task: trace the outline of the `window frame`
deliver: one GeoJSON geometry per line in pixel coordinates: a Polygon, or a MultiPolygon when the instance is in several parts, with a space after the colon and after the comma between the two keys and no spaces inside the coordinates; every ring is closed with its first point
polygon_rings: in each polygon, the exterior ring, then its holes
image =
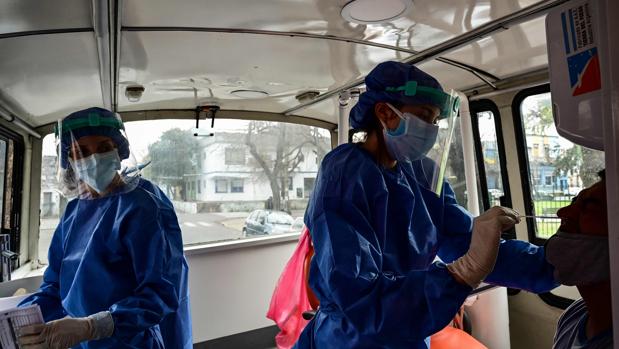
{"type": "MultiPolygon", "coordinates": [[[[549,83],[521,90],[521,91],[514,96],[511,107],[519,166],[521,182],[525,211],[526,215],[534,215],[534,203],[532,195],[531,186],[530,166],[529,165],[526,138],[521,111],[521,105],[526,98],[536,95],[551,92],[549,83]]],[[[537,295],[547,304],[560,309],[566,309],[574,300],[553,294],[551,291],[537,295]]],[[[536,233],[536,225],[533,218],[526,218],[529,242],[540,246],[544,245],[547,239],[538,237],[536,233]]]]}
{"type": "Polygon", "coordinates": [[[6,202],[5,204],[7,190],[10,190],[12,199],[10,228],[8,228],[10,237],[10,248],[14,253],[19,253],[21,240],[21,206],[23,190],[23,175],[25,148],[24,141],[22,136],[4,127],[0,127],[0,139],[6,142],[7,145],[5,163],[5,175],[3,179],[4,183],[4,189],[1,212],[2,216],[0,221],[3,234],[7,233],[4,224],[6,202]],[[7,186],[7,175],[10,144],[11,140],[13,143],[13,159],[12,178],[11,187],[7,186]]]}
{"type": "MultiPolygon", "coordinates": [[[[470,102],[471,117],[474,140],[474,145],[479,177],[479,182],[482,193],[488,192],[488,188],[484,158],[484,154],[479,129],[478,113],[487,112],[491,112],[493,116],[497,142],[497,148],[500,165],[501,178],[503,189],[503,195],[500,204],[506,207],[512,207],[512,199],[506,160],[505,144],[500,113],[499,109],[495,103],[488,99],[484,99],[470,102]]],[[[482,203],[486,211],[491,207],[490,201],[487,195],[482,195],[482,203]]],[[[515,230],[505,233],[511,238],[515,238],[515,230]]]]}
{"type": "MultiPolygon", "coordinates": [[[[535,214],[533,197],[532,197],[530,169],[527,150],[526,135],[524,131],[523,119],[521,111],[522,104],[525,99],[532,96],[551,92],[549,83],[525,89],[515,95],[512,101],[512,112],[515,136],[518,158],[525,211],[526,215],[531,216],[535,214]]],[[[540,246],[544,245],[547,239],[541,238],[537,236],[537,230],[534,218],[526,218],[529,241],[540,246]]]]}

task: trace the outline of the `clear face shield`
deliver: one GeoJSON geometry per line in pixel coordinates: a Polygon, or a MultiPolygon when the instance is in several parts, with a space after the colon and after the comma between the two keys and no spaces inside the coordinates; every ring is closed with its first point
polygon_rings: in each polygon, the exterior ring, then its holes
{"type": "Polygon", "coordinates": [[[445,94],[444,102],[438,122],[439,129],[436,142],[427,155],[427,156],[436,166],[436,170],[432,172],[432,177],[430,183],[430,187],[437,195],[441,195],[445,179],[445,175],[451,147],[454,137],[454,131],[459,121],[458,117],[460,101],[458,96],[453,90],[445,94]]]}
{"type": "Polygon", "coordinates": [[[141,173],[130,150],[128,139],[122,121],[118,115],[109,111],[87,110],[72,114],[68,117],[58,122],[56,126],[56,142],[58,158],[57,176],[60,188],[63,194],[68,197],[78,197],[82,199],[94,199],[129,192],[137,187],[141,173]]]}
{"type": "Polygon", "coordinates": [[[457,117],[459,112],[460,102],[459,98],[456,92],[452,90],[445,92],[439,89],[422,86],[418,86],[416,81],[409,81],[406,85],[398,87],[385,89],[388,92],[403,93],[403,101],[408,97],[414,97],[414,104],[426,104],[437,106],[440,110],[439,117],[437,123],[438,129],[435,142],[422,161],[423,169],[426,175],[427,184],[431,190],[440,196],[443,188],[449,155],[450,149],[454,138],[454,131],[459,120],[457,117]]]}

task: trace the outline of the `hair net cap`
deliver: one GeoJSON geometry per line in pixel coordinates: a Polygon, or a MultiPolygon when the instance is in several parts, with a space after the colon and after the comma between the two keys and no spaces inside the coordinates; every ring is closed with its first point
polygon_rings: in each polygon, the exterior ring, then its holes
{"type": "Polygon", "coordinates": [[[378,65],[365,77],[366,92],[361,94],[358,102],[352,109],[349,117],[351,126],[356,129],[362,129],[369,126],[374,114],[374,107],[377,102],[385,102],[402,104],[406,105],[419,104],[427,104],[441,106],[436,104],[436,100],[426,95],[421,94],[411,95],[401,92],[394,91],[395,88],[408,85],[412,82],[416,82],[416,86],[435,89],[443,92],[443,88],[435,78],[412,65],[402,63],[393,61],[388,61],[378,65]]]}
{"type": "Polygon", "coordinates": [[[106,109],[93,107],[72,113],[62,120],[60,130],[56,130],[58,136],[60,140],[60,150],[66,156],[60,156],[61,160],[61,167],[65,169],[69,166],[68,159],[68,155],[73,141],[86,136],[103,136],[111,138],[116,145],[118,150],[119,157],[123,160],[128,158],[130,153],[128,140],[121,131],[124,127],[122,122],[116,114],[106,109]],[[59,136],[58,132],[63,132],[59,136]]]}

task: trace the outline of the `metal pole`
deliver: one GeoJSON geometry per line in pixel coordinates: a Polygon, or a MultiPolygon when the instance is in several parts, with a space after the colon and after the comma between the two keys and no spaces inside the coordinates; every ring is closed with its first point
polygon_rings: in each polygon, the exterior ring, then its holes
{"type": "Polygon", "coordinates": [[[108,18],[109,14],[108,5],[108,1],[96,0],[92,0],[91,4],[92,8],[92,15],[99,62],[99,72],[103,104],[106,109],[111,110],[112,108],[111,62],[110,57],[111,57],[109,33],[109,23],[108,18]]]}
{"type": "Polygon", "coordinates": [[[467,198],[467,210],[477,217],[480,213],[479,200],[478,194],[474,144],[474,139],[471,120],[471,115],[467,98],[464,94],[460,93],[459,94],[461,100],[460,109],[460,129],[461,133],[464,162],[464,169],[466,182],[467,198]]]}
{"type": "Polygon", "coordinates": [[[340,94],[339,101],[339,106],[338,129],[338,145],[348,143],[348,132],[349,128],[348,113],[348,106],[351,99],[350,91],[345,91],[340,94]]]}

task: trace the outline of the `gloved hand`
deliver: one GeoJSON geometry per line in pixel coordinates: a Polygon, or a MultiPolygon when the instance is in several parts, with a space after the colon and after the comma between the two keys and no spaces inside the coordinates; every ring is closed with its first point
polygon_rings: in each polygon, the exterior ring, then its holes
{"type": "Polygon", "coordinates": [[[474,219],[471,243],[469,248],[466,254],[447,266],[448,269],[456,279],[463,281],[474,289],[492,272],[497,258],[501,232],[511,228],[520,221],[518,212],[509,208],[495,206],[474,219]]]}
{"type": "Polygon", "coordinates": [[[72,318],[68,317],[46,323],[22,327],[19,330],[19,340],[20,348],[25,349],[65,349],[70,348],[82,342],[110,337],[114,331],[114,323],[110,312],[104,311],[87,317],[79,318],[72,318]]]}

